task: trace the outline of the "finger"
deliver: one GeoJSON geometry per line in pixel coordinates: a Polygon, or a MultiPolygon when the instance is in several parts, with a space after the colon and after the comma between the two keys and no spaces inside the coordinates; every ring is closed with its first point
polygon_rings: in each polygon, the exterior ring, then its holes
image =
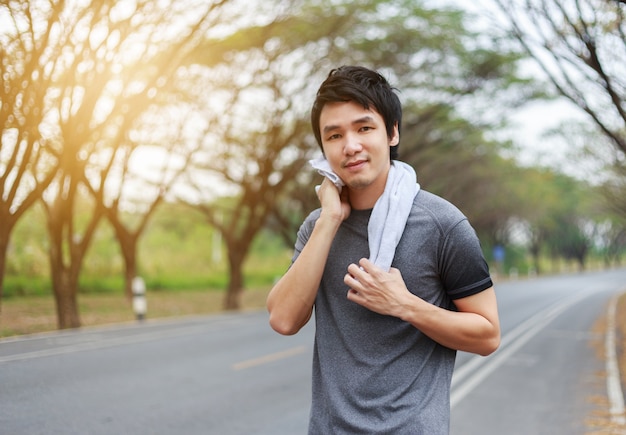
{"type": "Polygon", "coordinates": [[[348,273],[356,283],[363,284],[370,281],[370,277],[368,272],[358,265],[352,263],[348,268],[348,273]]]}
{"type": "Polygon", "coordinates": [[[395,268],[391,267],[393,268],[390,268],[389,273],[394,275],[397,276],[401,276],[401,273],[399,269],[395,268]]]}
{"type": "Polygon", "coordinates": [[[349,273],[354,276],[363,272],[361,268],[357,265],[353,263],[349,265],[347,269],[348,273],[349,273]]]}
{"type": "Polygon", "coordinates": [[[359,281],[352,274],[348,273],[344,276],[344,282],[346,285],[352,289],[360,285],[359,281]]]}
{"type": "Polygon", "coordinates": [[[367,258],[363,258],[359,260],[360,269],[369,274],[371,274],[380,272],[384,271],[380,268],[374,263],[368,259],[367,258]]]}
{"type": "Polygon", "coordinates": [[[349,289],[346,296],[347,296],[347,299],[354,302],[355,301],[358,299],[359,294],[356,290],[352,289],[349,289]]]}

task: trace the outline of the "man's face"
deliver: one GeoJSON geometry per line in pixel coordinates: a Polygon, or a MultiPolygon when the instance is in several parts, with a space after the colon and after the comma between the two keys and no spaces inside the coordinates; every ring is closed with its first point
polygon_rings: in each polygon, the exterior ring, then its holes
{"type": "Polygon", "coordinates": [[[363,108],[360,104],[352,102],[325,103],[320,115],[320,129],[323,149],[325,156],[334,172],[338,175],[351,190],[362,192],[366,191],[377,197],[383,193],[390,165],[389,147],[397,145],[399,141],[397,126],[392,137],[388,139],[384,121],[381,115],[374,110],[363,108]]]}

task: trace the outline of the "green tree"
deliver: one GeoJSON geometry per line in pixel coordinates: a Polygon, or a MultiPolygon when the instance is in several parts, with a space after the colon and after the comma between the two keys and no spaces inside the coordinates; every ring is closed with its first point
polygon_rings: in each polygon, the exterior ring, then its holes
{"type": "Polygon", "coordinates": [[[525,225],[528,250],[532,258],[534,270],[538,273],[544,272],[540,260],[542,253],[545,249],[549,238],[556,230],[557,224],[553,217],[553,209],[559,206],[563,192],[556,188],[555,178],[560,176],[552,170],[537,168],[528,168],[520,173],[523,183],[523,191],[516,196],[524,206],[518,217],[525,225]]]}
{"type": "MultiPolygon", "coordinates": [[[[220,209],[220,202],[195,198],[187,201],[204,212],[209,222],[221,231],[229,252],[231,276],[225,304],[226,308],[236,308],[244,286],[242,266],[252,239],[268,221],[295,224],[294,209],[287,194],[303,193],[303,188],[294,186],[297,181],[309,183],[311,177],[300,174],[306,170],[306,161],[319,152],[309,130],[308,111],[316,89],[332,67],[350,63],[363,64],[380,70],[402,89],[402,98],[408,101],[419,101],[424,105],[442,101],[460,110],[472,106],[472,115],[478,118],[478,101],[486,111],[488,98],[494,98],[501,91],[502,112],[506,110],[506,87],[515,88],[516,100],[533,94],[534,88],[514,75],[516,57],[490,50],[477,44],[473,34],[464,27],[463,12],[446,9],[431,9],[419,2],[405,0],[332,2],[323,0],[314,2],[283,2],[277,12],[265,10],[253,2],[248,10],[257,18],[252,26],[242,25],[226,37],[208,40],[190,59],[190,64],[202,65],[206,70],[197,71],[198,79],[190,83],[207,102],[210,89],[224,108],[219,117],[210,117],[214,129],[206,139],[203,153],[198,153],[197,172],[189,171],[197,182],[199,173],[210,173],[232,190],[237,205],[229,209],[220,209]]],[[[310,184],[303,196],[309,204],[312,198],[310,184]]],[[[209,192],[207,187],[198,186],[198,192],[209,192]]]]}
{"type": "Polygon", "coordinates": [[[608,211],[620,217],[626,222],[626,158],[619,158],[615,157],[611,162],[607,162],[605,167],[608,171],[609,175],[601,184],[600,190],[603,196],[606,200],[604,206],[608,211]]]}
{"type": "MultiPolygon", "coordinates": [[[[90,3],[42,2],[10,2],[2,4],[3,21],[8,27],[1,32],[11,43],[3,53],[3,65],[12,65],[8,74],[3,76],[5,89],[33,88],[7,100],[9,114],[20,115],[20,121],[12,127],[17,132],[13,147],[32,142],[37,146],[46,145],[46,152],[52,155],[50,167],[55,170],[40,179],[38,186],[49,185],[40,197],[46,213],[50,244],[49,252],[52,282],[60,328],[77,327],[80,323],[77,301],[78,281],[82,264],[96,228],[107,210],[109,219],[115,222],[115,199],[107,196],[110,185],[121,171],[137,143],[126,139],[144,112],[155,103],[157,97],[198,35],[206,32],[224,1],[201,3],[191,14],[188,3],[173,2],[167,7],[146,1],[95,1],[90,3]],[[24,95],[35,101],[24,112],[22,103],[24,95]],[[22,77],[32,78],[32,84],[23,81],[22,77]],[[79,199],[81,203],[80,218],[78,213],[79,199]]],[[[3,153],[6,138],[11,136],[3,131],[3,153]]]]}
{"type": "Polygon", "coordinates": [[[16,1],[12,6],[5,3],[0,4],[0,21],[5,29],[0,30],[0,74],[2,81],[0,88],[0,304],[3,296],[3,287],[7,258],[7,254],[12,232],[16,224],[26,211],[35,204],[52,181],[56,173],[59,161],[50,151],[53,146],[54,139],[44,135],[39,128],[46,114],[42,109],[45,105],[47,90],[51,78],[45,74],[45,62],[40,62],[45,56],[49,57],[52,53],[47,53],[44,46],[33,44],[32,26],[29,34],[28,26],[17,27],[21,20],[22,13],[14,12],[12,8],[24,8],[24,4],[18,5],[16,1]]]}
{"type": "MultiPolygon", "coordinates": [[[[190,108],[185,105],[177,106],[169,102],[172,92],[162,88],[158,104],[153,104],[137,121],[135,127],[120,141],[118,154],[119,162],[116,182],[108,184],[103,204],[104,214],[113,228],[124,262],[125,295],[130,299],[132,295],[132,283],[135,277],[139,276],[139,242],[157,208],[166,200],[188,167],[195,150],[186,143],[185,129],[189,120],[193,118],[190,108]]],[[[99,192],[92,190],[93,194],[97,196],[99,192]]],[[[93,189],[92,184],[88,186],[93,189]]]]}
{"type": "Polygon", "coordinates": [[[626,250],[626,158],[621,158],[616,156],[604,166],[608,169],[609,175],[599,186],[599,190],[604,200],[600,206],[606,213],[606,221],[607,225],[605,234],[606,252],[606,260],[609,265],[612,262],[619,264],[620,258],[626,250]]]}
{"type": "Polygon", "coordinates": [[[504,31],[531,57],[558,94],[564,97],[587,114],[600,133],[606,136],[617,149],[626,155],[626,76],[625,72],[626,58],[626,4],[620,1],[572,0],[565,1],[557,0],[506,1],[492,0],[499,11],[492,22],[494,26],[505,26],[504,31]]]}
{"type": "Polygon", "coordinates": [[[463,211],[469,218],[482,240],[491,244],[506,244],[509,221],[514,216],[518,216],[526,205],[521,200],[518,186],[521,182],[520,171],[513,160],[504,158],[502,154],[507,145],[486,139],[485,128],[474,124],[456,114],[453,107],[446,105],[435,105],[422,110],[409,107],[404,121],[400,152],[402,159],[416,167],[419,182],[427,189],[449,200],[463,211]]]}
{"type": "Polygon", "coordinates": [[[547,170],[539,171],[531,171],[535,179],[529,179],[530,193],[534,198],[536,209],[529,208],[524,217],[529,224],[530,230],[531,252],[535,257],[536,267],[539,272],[538,257],[541,247],[545,247],[553,258],[562,258],[568,260],[575,260],[578,264],[581,271],[585,268],[586,259],[592,247],[596,229],[596,220],[598,216],[592,209],[594,197],[592,191],[585,183],[566,175],[547,170]]]}
{"type": "Polygon", "coordinates": [[[590,235],[585,229],[591,223],[574,216],[562,216],[557,216],[557,226],[555,231],[549,235],[548,243],[554,256],[559,256],[567,260],[576,260],[580,271],[584,271],[587,256],[592,246],[592,241],[590,235]]]}

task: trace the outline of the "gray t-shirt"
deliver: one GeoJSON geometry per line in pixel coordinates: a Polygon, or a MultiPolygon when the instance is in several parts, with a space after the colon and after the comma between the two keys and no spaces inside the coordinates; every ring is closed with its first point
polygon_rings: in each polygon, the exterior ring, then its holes
{"type": "MultiPolygon", "coordinates": [[[[348,287],[342,282],[349,265],[369,256],[367,227],[371,211],[352,210],[351,214],[342,224],[333,241],[315,303],[316,330],[314,348],[312,380],[313,387],[309,434],[319,435],[338,434],[449,434],[450,386],[456,352],[436,343],[410,324],[394,317],[380,315],[346,299],[348,287]]],[[[441,307],[455,310],[453,300],[480,292],[493,285],[475,232],[461,212],[442,198],[421,190],[416,197],[404,232],[396,251],[392,266],[399,269],[409,290],[424,300],[441,307]]],[[[310,214],[301,226],[295,248],[294,261],[306,243],[320,214],[319,209],[310,214]]]]}

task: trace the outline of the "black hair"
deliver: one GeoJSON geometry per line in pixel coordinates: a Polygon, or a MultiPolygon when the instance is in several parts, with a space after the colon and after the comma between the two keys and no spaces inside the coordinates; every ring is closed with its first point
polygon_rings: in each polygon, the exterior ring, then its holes
{"type": "MultiPolygon", "coordinates": [[[[322,148],[322,143],[320,129],[320,115],[325,103],[352,101],[361,105],[366,109],[373,108],[381,115],[385,123],[388,138],[393,137],[394,127],[397,123],[399,133],[401,124],[402,112],[401,104],[395,90],[380,73],[360,66],[343,66],[330,71],[326,79],[321,85],[317,93],[311,112],[311,120],[313,131],[319,146],[322,148]]],[[[398,158],[398,145],[390,147],[390,156],[392,160],[398,158]]]]}

